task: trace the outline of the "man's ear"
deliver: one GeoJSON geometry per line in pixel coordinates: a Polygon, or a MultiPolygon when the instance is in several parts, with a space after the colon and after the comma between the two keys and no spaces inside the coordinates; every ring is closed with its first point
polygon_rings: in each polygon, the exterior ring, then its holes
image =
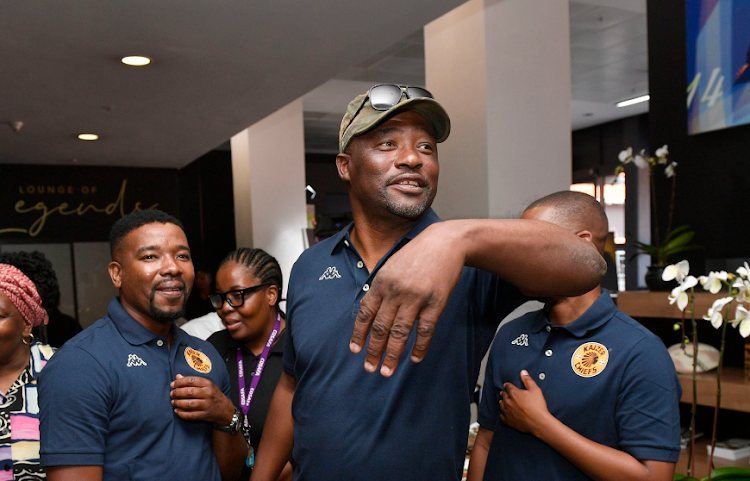
{"type": "Polygon", "coordinates": [[[593,235],[590,231],[586,230],[583,230],[575,233],[580,238],[592,243],[594,242],[593,235]]]}
{"type": "Polygon", "coordinates": [[[346,182],[350,182],[349,167],[349,163],[351,159],[351,155],[344,153],[339,153],[336,158],[336,164],[338,172],[340,178],[346,182]]]}
{"type": "Polygon", "coordinates": [[[111,279],[115,288],[120,289],[122,284],[121,278],[121,274],[122,268],[119,262],[113,260],[109,263],[108,267],[108,271],[111,279]]]}

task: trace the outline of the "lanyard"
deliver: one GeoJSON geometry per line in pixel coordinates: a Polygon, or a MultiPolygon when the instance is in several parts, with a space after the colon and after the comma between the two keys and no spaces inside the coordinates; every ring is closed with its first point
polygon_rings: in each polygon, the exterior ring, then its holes
{"type": "Polygon", "coordinates": [[[244,359],[241,348],[237,348],[238,377],[240,400],[240,406],[242,411],[245,416],[245,423],[247,426],[247,415],[254,396],[254,394],[265,366],[270,350],[276,339],[280,328],[280,314],[277,313],[277,318],[275,322],[274,327],[261,354],[248,391],[246,396],[245,390],[244,359]]]}

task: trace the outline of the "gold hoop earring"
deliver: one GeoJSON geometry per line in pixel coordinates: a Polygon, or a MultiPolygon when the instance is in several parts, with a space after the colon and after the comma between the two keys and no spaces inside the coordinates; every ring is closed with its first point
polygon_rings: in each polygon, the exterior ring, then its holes
{"type": "Polygon", "coordinates": [[[30,334],[29,339],[27,342],[26,338],[22,338],[22,342],[26,345],[31,345],[34,341],[34,335],[32,334],[30,334]]]}

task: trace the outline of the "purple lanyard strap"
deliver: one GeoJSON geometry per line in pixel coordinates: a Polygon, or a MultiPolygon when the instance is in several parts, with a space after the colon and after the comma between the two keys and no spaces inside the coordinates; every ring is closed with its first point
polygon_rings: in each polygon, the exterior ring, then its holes
{"type": "Polygon", "coordinates": [[[280,314],[277,313],[277,317],[272,331],[259,358],[257,366],[253,376],[249,390],[246,395],[245,391],[244,358],[241,348],[237,349],[238,376],[240,400],[240,406],[242,411],[245,416],[245,424],[248,424],[247,415],[260,379],[265,367],[266,361],[268,357],[270,350],[274,343],[278,335],[280,327],[280,314]]]}

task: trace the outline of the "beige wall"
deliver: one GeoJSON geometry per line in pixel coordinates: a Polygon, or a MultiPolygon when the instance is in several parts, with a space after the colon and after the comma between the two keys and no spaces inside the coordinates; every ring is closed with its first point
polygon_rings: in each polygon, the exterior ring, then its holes
{"type": "Polygon", "coordinates": [[[238,247],[253,247],[262,248],[277,258],[281,267],[286,287],[292,265],[303,250],[303,230],[306,226],[305,169],[303,116],[302,100],[298,99],[231,138],[235,209],[236,238],[238,247]]]}

